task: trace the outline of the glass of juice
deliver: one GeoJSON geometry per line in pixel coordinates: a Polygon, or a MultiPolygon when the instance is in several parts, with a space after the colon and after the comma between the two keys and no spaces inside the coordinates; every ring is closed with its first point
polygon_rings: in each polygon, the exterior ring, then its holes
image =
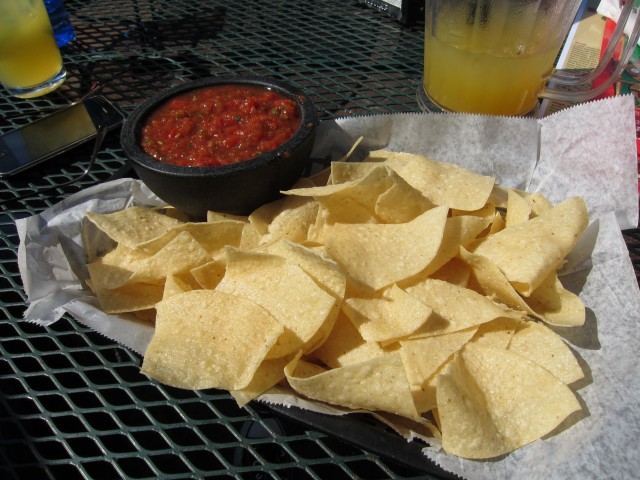
{"type": "Polygon", "coordinates": [[[65,79],[66,73],[43,0],[0,0],[0,81],[11,95],[23,98],[29,98],[46,94],[61,85],[65,79]]]}
{"type": "MultiPolygon", "coordinates": [[[[583,101],[596,96],[606,88],[576,92],[563,92],[549,86],[551,82],[564,85],[573,85],[593,79],[586,74],[581,79],[576,76],[555,78],[554,63],[583,0],[425,0],[424,74],[422,84],[418,92],[418,100],[424,110],[430,104],[447,111],[497,115],[518,116],[530,113],[536,106],[540,97],[573,101],[583,101]]],[[[616,79],[612,77],[607,86],[616,79]]]]}

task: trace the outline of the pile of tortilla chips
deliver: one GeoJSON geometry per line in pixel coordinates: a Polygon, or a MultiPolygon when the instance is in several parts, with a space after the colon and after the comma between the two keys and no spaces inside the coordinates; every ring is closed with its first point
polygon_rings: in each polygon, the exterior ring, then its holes
{"type": "Polygon", "coordinates": [[[499,187],[492,178],[416,155],[377,151],[362,163],[334,162],[329,170],[302,180],[281,199],[261,207],[246,218],[210,212],[206,222],[189,222],[173,209],[154,210],[134,207],[109,214],[87,213],[88,224],[107,235],[116,247],[89,263],[90,285],[106,313],[132,313],[155,324],[155,333],[143,359],[142,372],[163,383],[188,389],[227,388],[241,406],[277,385],[288,385],[298,396],[360,411],[385,412],[431,427],[448,453],[478,459],[500,456],[548,434],[581,406],[570,386],[584,374],[569,346],[549,326],[581,326],[586,312],[580,298],[563,288],[557,272],[589,221],[583,200],[574,197],[554,206],[541,195],[499,187]]]}

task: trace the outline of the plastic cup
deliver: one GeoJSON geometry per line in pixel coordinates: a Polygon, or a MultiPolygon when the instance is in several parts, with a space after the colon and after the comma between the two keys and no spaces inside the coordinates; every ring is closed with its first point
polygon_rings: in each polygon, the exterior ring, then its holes
{"type": "Polygon", "coordinates": [[[554,63],[583,0],[425,0],[424,77],[417,97],[422,108],[428,110],[431,104],[444,111],[514,116],[527,114],[533,110],[540,98],[573,102],[581,102],[595,98],[617,79],[628,62],[640,35],[640,17],[630,16],[636,0],[627,0],[615,30],[599,65],[594,70],[586,72],[563,72],[554,70],[554,63]],[[589,86],[611,61],[614,49],[620,38],[627,23],[634,26],[620,59],[610,77],[598,87],[589,86]],[[575,88],[583,84],[586,88],[575,88]]]}
{"type": "Polygon", "coordinates": [[[0,0],[0,81],[10,94],[17,97],[28,98],[43,95],[55,89],[64,82],[66,75],[60,51],[57,45],[47,11],[42,0],[0,0]]]}

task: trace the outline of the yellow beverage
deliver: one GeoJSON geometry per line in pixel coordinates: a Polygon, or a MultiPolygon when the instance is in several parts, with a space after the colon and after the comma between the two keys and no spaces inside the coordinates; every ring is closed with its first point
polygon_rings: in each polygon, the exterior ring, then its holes
{"type": "Polygon", "coordinates": [[[482,0],[427,0],[425,9],[424,68],[423,89],[430,100],[445,110],[496,115],[522,115],[531,111],[535,106],[546,81],[553,71],[554,61],[581,0],[482,0]]]}
{"type": "Polygon", "coordinates": [[[64,74],[61,55],[56,43],[46,9],[42,0],[0,0],[0,82],[11,92],[19,96],[27,97],[44,94],[60,85],[64,79],[64,74]]]}
{"type": "Polygon", "coordinates": [[[425,40],[425,58],[424,87],[431,99],[442,108],[453,111],[499,115],[524,115],[533,109],[537,101],[537,95],[551,71],[558,48],[530,55],[510,56],[500,56],[490,53],[469,51],[443,42],[432,36],[425,40]]]}

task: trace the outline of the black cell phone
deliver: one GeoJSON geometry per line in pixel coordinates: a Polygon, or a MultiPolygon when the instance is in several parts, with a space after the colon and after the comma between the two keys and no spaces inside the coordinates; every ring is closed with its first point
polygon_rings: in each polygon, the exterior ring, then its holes
{"type": "Polygon", "coordinates": [[[36,165],[95,137],[97,133],[97,126],[104,126],[111,130],[120,125],[124,118],[123,112],[115,105],[102,96],[94,96],[63,108],[0,136],[0,179],[23,171],[36,165]]]}

